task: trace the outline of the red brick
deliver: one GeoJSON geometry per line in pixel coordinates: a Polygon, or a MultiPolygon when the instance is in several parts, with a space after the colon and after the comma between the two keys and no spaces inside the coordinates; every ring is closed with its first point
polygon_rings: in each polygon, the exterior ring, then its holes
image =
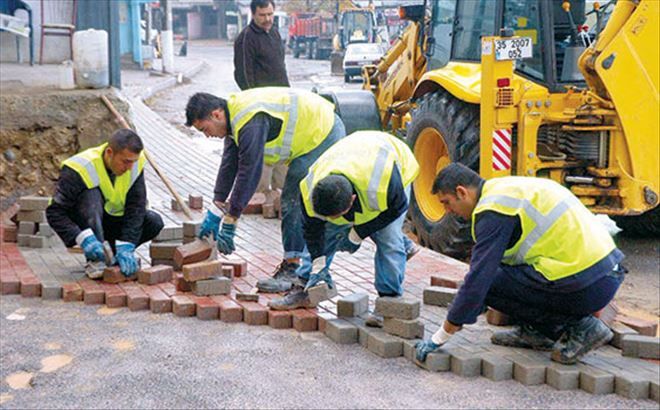
{"type": "Polygon", "coordinates": [[[294,329],[300,332],[316,331],[318,327],[318,318],[316,312],[308,310],[302,309],[296,309],[291,312],[292,314],[292,322],[294,329]]]}
{"type": "Polygon", "coordinates": [[[176,250],[174,254],[175,269],[180,270],[185,265],[206,260],[211,254],[212,249],[211,245],[208,241],[196,240],[195,241],[179,246],[176,250]]]}
{"type": "Polygon", "coordinates": [[[268,308],[264,306],[254,302],[240,302],[241,306],[243,306],[243,312],[244,322],[249,325],[268,325],[268,308]]]}
{"type": "Polygon", "coordinates": [[[78,281],[79,284],[83,290],[83,299],[84,303],[88,305],[101,304],[105,304],[105,294],[99,284],[92,280],[88,278],[84,278],[78,281]]]}
{"type": "Polygon", "coordinates": [[[289,311],[280,311],[268,310],[268,323],[270,327],[277,329],[286,329],[292,327],[292,313],[289,311]]]}
{"type": "Polygon", "coordinates": [[[172,301],[159,287],[154,285],[148,286],[143,286],[143,290],[149,297],[149,307],[152,313],[167,313],[172,312],[172,301]]]}
{"type": "Polygon", "coordinates": [[[233,269],[233,273],[234,277],[241,277],[246,275],[248,266],[246,261],[235,259],[224,259],[221,261],[223,266],[231,266],[233,269]]]}
{"type": "Polygon", "coordinates": [[[510,316],[496,310],[489,308],[487,312],[486,317],[488,323],[494,326],[508,326],[514,323],[513,322],[510,316]]]}
{"type": "Polygon", "coordinates": [[[189,207],[192,209],[196,209],[198,210],[203,208],[203,197],[200,195],[195,195],[189,194],[189,200],[188,198],[189,207]]]}
{"type": "Polygon", "coordinates": [[[227,296],[212,296],[211,299],[218,303],[220,311],[220,318],[223,322],[232,323],[243,322],[243,307],[237,303],[227,296]]]}
{"type": "Polygon", "coordinates": [[[236,300],[241,301],[259,302],[259,295],[255,293],[240,293],[240,292],[235,295],[236,300]]]}
{"type": "Polygon", "coordinates": [[[181,245],[180,243],[162,242],[157,243],[153,242],[150,245],[149,250],[150,258],[153,260],[173,260],[176,249],[181,245]]]}
{"type": "Polygon", "coordinates": [[[255,193],[245,208],[243,209],[242,214],[262,214],[262,206],[265,201],[265,195],[262,193],[255,193]]]}
{"type": "Polygon", "coordinates": [[[451,288],[455,289],[459,289],[464,280],[465,274],[454,272],[447,272],[445,273],[439,273],[431,275],[431,286],[437,286],[451,288]]]}
{"type": "Polygon", "coordinates": [[[134,311],[141,310],[145,310],[149,309],[149,297],[142,288],[140,288],[138,284],[133,282],[127,282],[119,284],[119,285],[126,294],[127,298],[127,305],[130,311],[134,311]]]}
{"type": "Polygon", "coordinates": [[[221,275],[230,279],[233,279],[234,273],[234,267],[232,266],[224,266],[224,264],[221,268],[221,275]]]}
{"type": "Polygon", "coordinates": [[[263,204],[262,207],[262,214],[265,219],[275,219],[278,217],[278,213],[276,209],[274,204],[263,204]]]}
{"type": "Polygon", "coordinates": [[[20,292],[23,297],[41,297],[41,284],[38,278],[34,276],[24,276],[19,278],[20,284],[20,292]]]}
{"type": "Polygon", "coordinates": [[[118,308],[123,307],[127,305],[127,297],[125,292],[116,284],[112,284],[101,282],[99,284],[105,293],[105,302],[107,307],[112,308],[118,308]]]}
{"type": "Polygon", "coordinates": [[[210,278],[221,275],[221,265],[220,261],[206,261],[189,264],[183,266],[183,276],[186,281],[193,282],[210,278]]]}
{"type": "Polygon", "coordinates": [[[191,292],[192,290],[192,282],[188,282],[183,278],[183,274],[177,272],[176,277],[176,290],[180,292],[191,292]]]}
{"type": "Polygon", "coordinates": [[[187,296],[183,295],[175,295],[171,297],[172,303],[172,310],[175,316],[184,317],[195,316],[196,310],[196,306],[192,299],[187,296]]]}
{"type": "Polygon", "coordinates": [[[158,284],[158,286],[167,296],[171,297],[177,294],[178,293],[176,287],[173,283],[169,282],[165,282],[167,283],[162,283],[158,284]]]}
{"type": "Polygon", "coordinates": [[[619,310],[614,302],[612,301],[605,307],[592,315],[596,317],[602,321],[610,327],[615,320],[618,314],[619,314],[619,310]]]}
{"type": "Polygon", "coordinates": [[[163,265],[158,265],[147,268],[142,269],[137,273],[138,282],[142,284],[148,285],[152,285],[160,283],[167,282],[171,281],[173,276],[173,268],[169,266],[163,265]]]}
{"type": "Polygon", "coordinates": [[[20,283],[19,279],[15,275],[3,272],[0,276],[0,294],[20,294],[20,283]]]}
{"type": "Polygon", "coordinates": [[[13,243],[17,242],[17,234],[18,230],[16,225],[12,224],[0,224],[0,229],[2,240],[0,241],[4,242],[13,243]]]}
{"type": "Polygon", "coordinates": [[[63,300],[66,302],[83,301],[83,290],[78,283],[74,282],[70,282],[72,283],[67,283],[62,285],[63,293],[63,300]]]}
{"type": "Polygon", "coordinates": [[[658,323],[650,321],[635,317],[631,317],[623,315],[619,315],[616,317],[616,321],[620,322],[633,329],[642,335],[649,336],[656,336],[658,329],[658,323]]]}
{"type": "Polygon", "coordinates": [[[196,296],[189,297],[195,302],[196,308],[196,314],[198,319],[203,320],[214,320],[219,318],[219,306],[217,302],[208,297],[204,296],[200,297],[196,296]]]}
{"type": "Polygon", "coordinates": [[[113,266],[111,267],[106,267],[103,272],[103,281],[111,284],[115,284],[124,282],[129,281],[133,281],[136,279],[136,275],[132,275],[128,277],[121,273],[119,266],[113,266]]]}

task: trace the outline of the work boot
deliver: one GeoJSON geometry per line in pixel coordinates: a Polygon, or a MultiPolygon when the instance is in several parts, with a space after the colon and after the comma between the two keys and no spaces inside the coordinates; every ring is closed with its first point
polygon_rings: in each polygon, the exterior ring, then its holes
{"type": "Polygon", "coordinates": [[[94,262],[92,261],[87,261],[85,267],[85,273],[88,278],[93,279],[99,279],[103,277],[103,273],[105,266],[105,262],[99,261],[94,262]]]}
{"type": "Polygon", "coordinates": [[[383,317],[374,313],[369,313],[366,319],[365,320],[365,325],[369,327],[380,328],[384,327],[383,326],[383,317]]]}
{"type": "Polygon", "coordinates": [[[292,310],[300,308],[306,308],[311,307],[311,303],[307,292],[305,292],[303,288],[298,286],[296,286],[283,297],[271,300],[267,305],[273,310],[292,310]]]}
{"type": "Polygon", "coordinates": [[[415,256],[421,251],[421,247],[419,245],[415,244],[413,244],[413,245],[410,249],[406,250],[406,259],[407,261],[411,259],[415,256]]]}
{"type": "Polygon", "coordinates": [[[561,344],[552,351],[552,360],[564,364],[573,364],[588,352],[597,348],[609,342],[613,336],[612,331],[600,320],[590,315],[583,318],[576,323],[567,326],[566,331],[561,337],[559,341],[561,344]]]}
{"type": "Polygon", "coordinates": [[[542,334],[528,325],[520,325],[511,330],[501,331],[495,332],[491,337],[491,341],[493,344],[512,347],[525,348],[543,351],[551,351],[556,343],[551,339],[542,334]]]}
{"type": "Polygon", "coordinates": [[[267,293],[272,293],[285,292],[291,289],[293,285],[301,285],[301,282],[296,272],[300,265],[296,263],[291,263],[284,260],[277,268],[272,278],[258,280],[257,285],[258,290],[267,293]]]}

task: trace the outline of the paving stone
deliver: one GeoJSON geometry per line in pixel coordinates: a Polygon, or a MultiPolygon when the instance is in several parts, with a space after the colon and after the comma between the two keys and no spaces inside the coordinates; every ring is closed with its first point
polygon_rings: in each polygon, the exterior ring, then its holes
{"type": "Polygon", "coordinates": [[[234,275],[234,267],[232,266],[226,266],[224,264],[221,268],[221,275],[230,279],[233,279],[234,275]]]}
{"type": "Polygon", "coordinates": [[[25,211],[45,211],[49,204],[51,197],[31,196],[23,196],[18,199],[20,210],[25,211]]]}
{"type": "Polygon", "coordinates": [[[274,204],[268,204],[264,203],[262,206],[262,214],[265,219],[275,219],[278,217],[278,213],[276,208],[274,204]]]}
{"type": "Polygon", "coordinates": [[[640,335],[653,336],[657,335],[658,327],[658,321],[653,321],[645,320],[640,318],[624,316],[625,315],[619,315],[616,320],[633,329],[637,331],[640,335]]]}
{"type": "Polygon", "coordinates": [[[78,283],[74,282],[62,284],[63,300],[66,302],[83,301],[83,290],[78,283]]]}
{"type": "Polygon", "coordinates": [[[120,288],[126,293],[127,299],[127,304],[128,308],[132,311],[145,310],[149,310],[149,297],[142,288],[139,287],[139,285],[133,282],[125,282],[119,284],[120,288]]]}
{"type": "Polygon", "coordinates": [[[179,246],[174,254],[175,270],[179,270],[185,265],[203,261],[209,258],[212,251],[212,246],[208,241],[196,240],[195,241],[179,246]]]}
{"type": "Polygon", "coordinates": [[[416,344],[421,341],[423,340],[421,339],[410,339],[408,340],[403,340],[403,356],[407,359],[411,361],[415,361],[416,351],[416,344]]]}
{"type": "Polygon", "coordinates": [[[183,231],[182,227],[178,226],[165,226],[159,233],[152,241],[152,244],[158,242],[158,243],[162,242],[173,241],[180,241],[183,236],[183,231]]]}
{"type": "Polygon", "coordinates": [[[185,295],[175,295],[171,297],[172,303],[172,310],[174,315],[180,317],[188,317],[195,316],[196,311],[196,307],[195,303],[192,299],[185,295]]]}
{"type": "Polygon", "coordinates": [[[259,302],[259,295],[254,293],[237,293],[235,297],[236,297],[236,300],[243,301],[259,302]]]}
{"type": "Polygon", "coordinates": [[[157,314],[164,313],[168,313],[172,312],[172,303],[171,298],[166,295],[158,286],[151,285],[149,286],[144,286],[143,289],[149,297],[149,308],[151,312],[157,314]]]}
{"type": "Polygon", "coordinates": [[[311,306],[316,307],[321,302],[331,299],[337,295],[337,287],[329,288],[328,283],[322,283],[313,287],[308,290],[308,294],[311,306]]]}
{"type": "Polygon", "coordinates": [[[307,332],[316,331],[318,328],[318,318],[316,313],[310,310],[304,309],[297,309],[292,311],[292,324],[294,329],[299,332],[307,332]]]}
{"type": "Polygon", "coordinates": [[[43,248],[48,247],[49,242],[47,237],[43,237],[38,235],[31,235],[29,241],[29,246],[32,248],[43,248]]]}
{"type": "Polygon", "coordinates": [[[443,372],[451,370],[451,358],[449,354],[443,351],[433,352],[428,354],[426,360],[423,362],[419,362],[416,358],[416,344],[423,340],[421,339],[403,340],[404,357],[416,364],[418,366],[432,372],[443,372]]]}
{"type": "Polygon", "coordinates": [[[37,229],[37,225],[35,222],[25,221],[20,221],[18,224],[18,234],[29,235],[33,235],[36,233],[37,229]]]}
{"type": "Polygon", "coordinates": [[[48,223],[46,222],[42,222],[44,223],[39,223],[38,228],[37,234],[40,236],[45,237],[52,237],[55,233],[48,223]]]}
{"type": "Polygon", "coordinates": [[[105,304],[105,293],[102,289],[96,282],[88,278],[84,278],[78,281],[78,282],[83,290],[83,302],[87,305],[105,304]]]}
{"type": "Polygon", "coordinates": [[[123,289],[116,284],[112,284],[103,282],[100,282],[99,285],[103,290],[105,294],[105,302],[107,307],[112,308],[118,308],[122,307],[127,306],[127,296],[123,289]]]}
{"type": "Polygon", "coordinates": [[[386,333],[380,329],[377,331],[369,332],[367,342],[367,346],[368,350],[377,355],[384,358],[391,358],[403,356],[403,343],[401,339],[386,333]]]}
{"type": "Polygon", "coordinates": [[[341,344],[352,344],[358,342],[358,328],[354,325],[342,319],[333,319],[326,322],[324,334],[336,343],[341,344]]]}
{"type": "MultiPolygon", "coordinates": [[[[172,198],[171,201],[171,210],[179,212],[183,212],[183,208],[176,199],[172,198]]],[[[182,201],[186,203],[187,206],[188,202],[186,199],[182,201]]]]}
{"type": "Polygon", "coordinates": [[[151,259],[151,264],[152,266],[161,265],[169,266],[173,268],[175,268],[175,264],[174,260],[170,259],[151,259]]]}
{"type": "Polygon", "coordinates": [[[424,289],[423,294],[423,300],[424,304],[445,307],[449,306],[456,296],[457,292],[457,289],[435,286],[431,286],[424,289]]]}
{"type": "Polygon", "coordinates": [[[488,309],[486,316],[487,323],[494,326],[509,326],[514,324],[513,320],[510,316],[498,311],[488,307],[488,309]]]}
{"type": "Polygon", "coordinates": [[[292,316],[291,312],[287,311],[280,311],[268,310],[268,325],[275,329],[285,329],[292,328],[292,316]]]}
{"type": "Polygon", "coordinates": [[[158,286],[167,296],[171,298],[173,296],[178,294],[180,293],[176,290],[176,286],[171,282],[164,282],[166,283],[162,283],[158,284],[158,286]]]}
{"type": "Polygon", "coordinates": [[[152,242],[149,247],[149,255],[152,260],[156,259],[163,260],[161,259],[169,260],[173,261],[176,250],[182,244],[179,242],[152,242]]]}
{"type": "Polygon", "coordinates": [[[200,280],[208,279],[214,277],[220,276],[221,272],[220,268],[221,266],[221,262],[216,260],[217,261],[205,261],[188,264],[184,265],[182,270],[183,276],[186,281],[193,282],[200,280]]]}
{"type": "Polygon", "coordinates": [[[230,266],[234,269],[233,276],[236,277],[242,277],[246,275],[248,268],[248,264],[246,261],[235,259],[230,259],[225,257],[221,262],[223,266],[230,266]]]}
{"type": "Polygon", "coordinates": [[[617,374],[615,378],[615,393],[621,396],[631,399],[645,399],[649,398],[650,389],[650,385],[649,381],[635,375],[627,373],[623,373],[621,374],[617,374]]]}
{"type": "Polygon", "coordinates": [[[18,228],[15,224],[5,224],[0,221],[0,241],[13,243],[17,242],[18,228]]]}
{"type": "Polygon", "coordinates": [[[203,196],[199,195],[197,195],[189,194],[188,202],[190,209],[200,210],[203,209],[204,205],[203,196]]]}
{"type": "Polygon", "coordinates": [[[228,294],[231,292],[231,280],[225,277],[215,277],[211,278],[197,281],[192,283],[192,290],[195,295],[200,296],[206,296],[228,294]]]}
{"type": "Polygon", "coordinates": [[[195,302],[196,306],[196,315],[198,319],[203,320],[214,320],[219,318],[220,314],[220,308],[219,304],[208,296],[191,296],[191,299],[195,302]]]}
{"type": "Polygon", "coordinates": [[[19,278],[14,275],[7,272],[0,272],[0,294],[20,294],[20,282],[19,278]]]}
{"type": "Polygon", "coordinates": [[[243,307],[243,314],[244,322],[249,325],[268,325],[268,313],[269,309],[264,306],[254,302],[242,302],[240,303],[243,307]]]}
{"type": "Polygon", "coordinates": [[[103,281],[107,283],[114,284],[120,283],[128,281],[132,281],[137,279],[137,275],[132,275],[128,277],[124,275],[121,271],[119,266],[108,267],[104,268],[103,275],[103,281]]]}
{"type": "Polygon", "coordinates": [[[486,353],[481,355],[481,372],[483,376],[493,381],[500,381],[513,379],[513,362],[495,353],[486,353]]]}
{"type": "MultiPolygon", "coordinates": [[[[336,318],[336,315],[333,314],[329,312],[324,311],[322,312],[317,313],[318,327],[318,331],[322,333],[325,333],[325,326],[327,322],[328,321],[336,318]]],[[[350,320],[352,324],[354,318],[346,318],[346,320],[350,320]]]]}
{"type": "Polygon", "coordinates": [[[177,273],[176,275],[175,273],[175,280],[176,290],[182,292],[191,292],[192,290],[192,284],[193,282],[186,281],[181,273],[177,273]]]}
{"type": "Polygon", "coordinates": [[[354,293],[337,300],[337,317],[353,317],[360,316],[368,312],[369,297],[367,293],[354,293]]]}
{"type": "Polygon", "coordinates": [[[231,323],[243,322],[243,307],[227,296],[212,296],[211,298],[218,303],[220,311],[220,320],[224,322],[231,323]]]}
{"type": "Polygon", "coordinates": [[[623,337],[623,344],[622,353],[624,356],[658,360],[660,357],[660,338],[652,336],[636,335],[627,335],[623,337]]]}
{"type": "Polygon", "coordinates": [[[546,368],[546,383],[558,390],[574,390],[579,388],[580,372],[575,366],[563,365],[557,363],[553,363],[546,368]]]}
{"type": "Polygon", "coordinates": [[[431,276],[431,286],[437,286],[457,289],[460,288],[464,281],[465,273],[447,272],[442,273],[436,273],[431,276]]]}
{"type": "Polygon", "coordinates": [[[139,283],[147,285],[152,285],[160,283],[167,282],[171,281],[173,277],[173,269],[171,266],[161,265],[157,265],[150,267],[141,269],[137,274],[137,279],[139,283]]]}
{"type": "Polygon", "coordinates": [[[656,381],[652,382],[650,382],[650,386],[649,397],[650,399],[660,403],[660,383],[656,381]]]}
{"type": "Polygon", "coordinates": [[[610,328],[614,334],[610,344],[620,349],[624,348],[623,347],[623,338],[627,335],[637,335],[638,333],[637,331],[619,322],[615,322],[610,325],[610,328]]]}
{"type": "Polygon", "coordinates": [[[182,239],[182,243],[185,245],[199,240],[197,237],[189,236],[184,236],[182,239]]]}
{"type": "Polygon", "coordinates": [[[407,320],[385,317],[383,324],[383,330],[387,333],[407,339],[423,338],[424,334],[424,324],[420,319],[407,320]]]}
{"type": "Polygon", "coordinates": [[[183,236],[192,237],[197,237],[199,234],[201,226],[201,221],[187,221],[183,222],[183,236]]]}
{"type": "Polygon", "coordinates": [[[403,297],[380,297],[376,299],[375,308],[375,313],[385,317],[389,317],[408,320],[419,318],[420,308],[420,302],[411,298],[403,297]]]}
{"type": "Polygon", "coordinates": [[[17,242],[18,246],[25,247],[29,247],[30,245],[30,239],[32,235],[24,234],[19,234],[21,233],[17,234],[17,242]]]}
{"type": "Polygon", "coordinates": [[[55,281],[46,281],[42,282],[41,291],[41,295],[42,299],[51,300],[57,300],[62,298],[62,285],[55,281]]]}
{"type": "Polygon", "coordinates": [[[537,385],[545,383],[546,369],[545,363],[522,356],[514,356],[508,358],[514,362],[513,375],[514,379],[524,385],[537,385]]]}
{"type": "Polygon", "coordinates": [[[33,222],[37,223],[46,222],[46,215],[44,211],[37,210],[33,211],[26,211],[20,210],[17,215],[17,220],[20,222],[26,221],[33,222]]]}
{"type": "Polygon", "coordinates": [[[610,394],[614,392],[614,383],[615,377],[611,374],[605,372],[590,366],[580,367],[580,382],[579,380],[580,389],[592,394],[610,394]]]}
{"type": "Polygon", "coordinates": [[[465,350],[458,348],[445,349],[451,357],[451,371],[456,374],[463,377],[478,377],[481,373],[481,358],[465,350]]]}

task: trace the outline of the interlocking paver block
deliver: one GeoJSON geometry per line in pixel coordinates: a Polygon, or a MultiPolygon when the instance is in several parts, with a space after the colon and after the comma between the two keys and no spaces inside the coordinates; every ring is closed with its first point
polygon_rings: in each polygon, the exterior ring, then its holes
{"type": "Polygon", "coordinates": [[[207,241],[195,240],[191,242],[180,246],[176,250],[174,254],[175,267],[178,271],[185,265],[203,261],[210,257],[212,250],[212,245],[207,241]]]}
{"type": "Polygon", "coordinates": [[[18,229],[16,225],[12,224],[5,224],[0,221],[0,241],[9,242],[13,243],[17,242],[18,229]]]}
{"type": "Polygon", "coordinates": [[[125,292],[117,284],[113,284],[101,282],[100,281],[99,285],[105,293],[105,302],[107,307],[112,308],[118,308],[123,307],[127,305],[127,296],[125,292]]]}
{"type": "Polygon", "coordinates": [[[42,299],[51,300],[56,300],[62,298],[62,285],[55,281],[47,281],[43,282],[42,281],[41,294],[42,299]]]}
{"type": "Polygon", "coordinates": [[[481,356],[481,372],[483,376],[493,381],[511,380],[513,376],[513,362],[495,353],[486,353],[481,356]]]}
{"type": "Polygon", "coordinates": [[[268,313],[269,309],[264,306],[254,302],[240,302],[243,307],[243,314],[244,322],[249,325],[268,325],[268,313]]]}
{"type": "Polygon", "coordinates": [[[221,321],[229,323],[235,323],[243,321],[243,307],[227,296],[215,296],[210,297],[219,304],[220,313],[219,313],[221,321]]]}
{"type": "Polygon", "coordinates": [[[25,211],[45,211],[49,204],[51,197],[29,196],[23,196],[18,199],[20,210],[25,211]]]}
{"type": "Polygon", "coordinates": [[[325,335],[327,336],[336,343],[341,344],[352,344],[358,342],[358,328],[354,325],[342,319],[333,319],[326,322],[325,327],[325,335]]]}
{"type": "Polygon", "coordinates": [[[196,305],[192,299],[185,295],[174,295],[171,297],[172,303],[172,310],[174,315],[180,317],[186,317],[195,316],[196,310],[196,305]]]}
{"type": "Polygon", "coordinates": [[[459,289],[463,283],[464,279],[465,273],[451,272],[445,272],[441,273],[436,273],[431,276],[431,286],[438,286],[459,289]]]}
{"type": "Polygon", "coordinates": [[[530,358],[519,356],[509,357],[514,363],[513,375],[514,379],[524,385],[537,385],[545,383],[546,367],[545,363],[530,358]]]}
{"type": "Polygon", "coordinates": [[[203,320],[214,320],[219,318],[220,312],[220,307],[218,303],[209,297],[205,296],[191,296],[192,300],[196,303],[196,315],[198,319],[203,320]]]}
{"type": "Polygon", "coordinates": [[[287,329],[292,327],[292,316],[291,312],[287,311],[280,311],[268,310],[268,322],[269,326],[275,329],[287,329]]]}
{"type": "Polygon", "coordinates": [[[0,294],[20,294],[20,281],[18,277],[14,275],[9,272],[4,272],[0,272],[0,294]]]}
{"type": "Polygon", "coordinates": [[[167,282],[171,281],[173,277],[173,269],[171,266],[161,265],[157,265],[148,268],[144,268],[140,270],[137,274],[137,279],[139,283],[148,285],[152,285],[160,283],[167,282]]]}
{"type": "Polygon", "coordinates": [[[215,261],[206,261],[193,263],[184,265],[182,273],[185,280],[191,282],[207,279],[221,275],[221,265],[220,261],[215,261]]]}
{"type": "Polygon", "coordinates": [[[190,209],[201,210],[203,207],[203,196],[199,195],[197,195],[189,194],[188,202],[190,209]]]}
{"type": "Polygon", "coordinates": [[[224,264],[221,268],[221,275],[230,279],[233,279],[234,275],[234,267],[232,266],[226,266],[224,264]]]}
{"type": "Polygon", "coordinates": [[[400,319],[411,320],[419,317],[420,309],[420,301],[405,297],[380,297],[376,299],[375,309],[375,313],[385,317],[391,317],[400,319]]]}
{"type": "Polygon", "coordinates": [[[53,230],[47,222],[42,222],[44,223],[39,223],[38,228],[38,235],[44,237],[51,237],[55,234],[53,230]]]}
{"type": "Polygon", "coordinates": [[[183,228],[180,226],[165,226],[159,233],[152,241],[152,245],[154,241],[155,242],[179,241],[183,238],[183,228]]]}
{"type": "Polygon", "coordinates": [[[386,333],[380,329],[377,331],[369,332],[367,342],[367,346],[368,350],[377,355],[384,358],[391,358],[403,356],[403,343],[401,339],[386,333]]]}
{"type": "Polygon", "coordinates": [[[29,247],[30,245],[30,237],[33,235],[23,234],[19,234],[21,233],[17,234],[17,242],[18,246],[25,247],[29,247]]]}
{"type": "Polygon", "coordinates": [[[652,336],[636,335],[626,335],[623,339],[623,343],[622,354],[625,356],[651,359],[660,360],[660,338],[652,336]]]}
{"type": "Polygon", "coordinates": [[[631,317],[619,315],[616,320],[637,331],[639,334],[649,336],[656,336],[658,329],[658,321],[651,321],[635,317],[631,317]]]}
{"type": "Polygon", "coordinates": [[[233,277],[242,277],[246,275],[248,268],[248,264],[246,261],[235,259],[222,259],[221,261],[223,266],[231,266],[233,269],[233,277]]]}
{"type": "Polygon", "coordinates": [[[579,388],[580,372],[575,366],[562,365],[557,363],[553,363],[546,368],[546,383],[558,390],[574,390],[579,388]]]}
{"type": "Polygon", "coordinates": [[[44,248],[48,246],[48,238],[46,237],[41,236],[37,235],[31,235],[30,238],[30,247],[33,248],[44,248]]]}
{"type": "Polygon", "coordinates": [[[86,305],[103,304],[105,303],[105,293],[102,289],[96,282],[88,278],[84,278],[78,281],[83,290],[83,300],[86,305]]]}
{"type": "Polygon", "coordinates": [[[22,222],[23,221],[28,221],[37,223],[46,222],[46,216],[45,212],[40,210],[30,211],[26,211],[20,210],[17,215],[17,220],[22,222]]]}
{"type": "Polygon", "coordinates": [[[337,300],[337,316],[342,317],[354,317],[363,315],[368,312],[369,297],[367,293],[354,293],[337,300]]]}
{"type": "Polygon", "coordinates": [[[125,282],[119,284],[120,288],[126,293],[127,299],[127,305],[130,311],[134,311],[141,310],[145,310],[149,309],[149,297],[142,288],[139,287],[137,283],[133,282],[125,282]]]}
{"type": "Polygon", "coordinates": [[[424,335],[424,324],[420,319],[407,320],[385,317],[383,324],[383,330],[387,333],[407,339],[411,339],[422,338],[424,335]]]}
{"type": "Polygon", "coordinates": [[[137,275],[132,275],[128,277],[124,275],[121,271],[119,266],[113,266],[104,268],[103,275],[103,281],[107,283],[114,284],[129,281],[135,280],[137,277],[137,275]]]}
{"type": "Polygon", "coordinates": [[[18,234],[29,235],[34,235],[36,231],[37,224],[35,222],[25,221],[20,221],[18,224],[18,234]]]}
{"type": "Polygon", "coordinates": [[[590,366],[585,366],[580,369],[580,380],[579,384],[581,389],[592,394],[609,394],[614,392],[614,376],[610,374],[590,366]]]}
{"type": "Polygon", "coordinates": [[[645,399],[649,398],[650,389],[650,385],[649,381],[641,377],[632,374],[624,373],[622,374],[617,374],[615,378],[615,393],[621,396],[631,399],[645,399]]]}
{"type": "Polygon", "coordinates": [[[327,283],[323,283],[313,287],[308,290],[308,294],[311,306],[318,306],[319,303],[337,296],[337,290],[336,286],[330,289],[327,283]]]}
{"type": "Polygon", "coordinates": [[[193,282],[186,281],[183,276],[183,274],[177,273],[175,275],[175,280],[176,290],[180,292],[191,292],[192,290],[192,284],[193,282]]]}
{"type": "Polygon", "coordinates": [[[254,293],[240,293],[240,292],[236,294],[236,300],[243,301],[259,302],[259,295],[254,293]]]}
{"type": "Polygon", "coordinates": [[[22,297],[41,297],[41,283],[39,279],[35,276],[30,274],[31,275],[22,276],[19,278],[20,284],[20,293],[22,297]]]}
{"type": "MultiPolygon", "coordinates": [[[[149,249],[150,258],[153,260],[173,260],[176,249],[182,244],[179,242],[151,242],[149,249]]],[[[152,261],[152,265],[154,264],[152,261]]]]}
{"type": "Polygon", "coordinates": [[[161,265],[169,266],[173,268],[175,268],[175,264],[174,260],[170,259],[151,259],[151,264],[152,266],[161,265]]]}
{"type": "Polygon", "coordinates": [[[613,337],[610,344],[620,349],[624,348],[623,347],[623,338],[627,335],[637,335],[638,333],[637,331],[619,322],[614,322],[609,326],[613,333],[613,337]]]}
{"type": "Polygon", "coordinates": [[[199,234],[201,226],[201,221],[187,221],[183,222],[183,235],[189,237],[197,237],[199,234]]]}
{"type": "Polygon", "coordinates": [[[299,332],[305,332],[316,331],[318,328],[318,318],[316,313],[310,310],[302,309],[297,309],[292,312],[292,324],[294,329],[299,332]]]}
{"type": "Polygon", "coordinates": [[[431,286],[424,289],[423,294],[423,300],[424,304],[431,305],[446,307],[449,306],[456,296],[457,292],[457,289],[435,286],[431,286]]]}
{"type": "Polygon", "coordinates": [[[458,348],[452,348],[451,350],[447,349],[447,351],[451,357],[451,371],[456,374],[463,377],[478,377],[481,373],[481,357],[462,349],[458,348]]]}
{"type": "Polygon", "coordinates": [[[231,280],[225,277],[221,276],[197,281],[192,283],[192,290],[195,295],[200,296],[205,296],[218,295],[229,294],[231,291],[231,280]]]}
{"type": "Polygon", "coordinates": [[[421,341],[421,339],[403,340],[404,357],[416,364],[418,366],[432,372],[443,372],[451,370],[451,358],[449,354],[443,351],[432,352],[428,354],[424,362],[419,362],[416,358],[416,344],[421,341]]]}
{"type": "Polygon", "coordinates": [[[83,301],[83,290],[78,283],[74,282],[69,282],[71,283],[66,283],[62,285],[63,297],[64,302],[83,301]]]}
{"type": "Polygon", "coordinates": [[[158,286],[151,285],[142,287],[149,297],[149,308],[151,312],[156,314],[163,313],[167,313],[172,312],[172,301],[158,286]]]}
{"type": "Polygon", "coordinates": [[[403,343],[403,356],[407,359],[411,361],[415,361],[416,351],[416,344],[421,341],[423,340],[421,339],[412,339],[408,340],[404,340],[403,343]]]}

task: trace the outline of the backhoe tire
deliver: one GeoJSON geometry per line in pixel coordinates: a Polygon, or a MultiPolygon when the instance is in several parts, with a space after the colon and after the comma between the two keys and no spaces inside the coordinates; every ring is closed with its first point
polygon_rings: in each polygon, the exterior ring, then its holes
{"type": "Polygon", "coordinates": [[[656,206],[655,208],[640,215],[636,216],[617,216],[613,218],[619,228],[623,229],[622,234],[626,236],[656,238],[660,237],[660,206],[656,206]]]}
{"type": "Polygon", "coordinates": [[[439,90],[421,97],[417,102],[417,107],[412,114],[412,120],[407,131],[407,141],[420,164],[420,175],[413,184],[409,214],[413,231],[422,245],[454,258],[465,259],[469,257],[473,243],[471,236],[471,221],[464,221],[455,216],[446,214],[440,202],[430,192],[437,171],[452,162],[460,162],[478,172],[479,166],[479,149],[480,115],[479,106],[461,101],[444,90],[439,90]]]}

